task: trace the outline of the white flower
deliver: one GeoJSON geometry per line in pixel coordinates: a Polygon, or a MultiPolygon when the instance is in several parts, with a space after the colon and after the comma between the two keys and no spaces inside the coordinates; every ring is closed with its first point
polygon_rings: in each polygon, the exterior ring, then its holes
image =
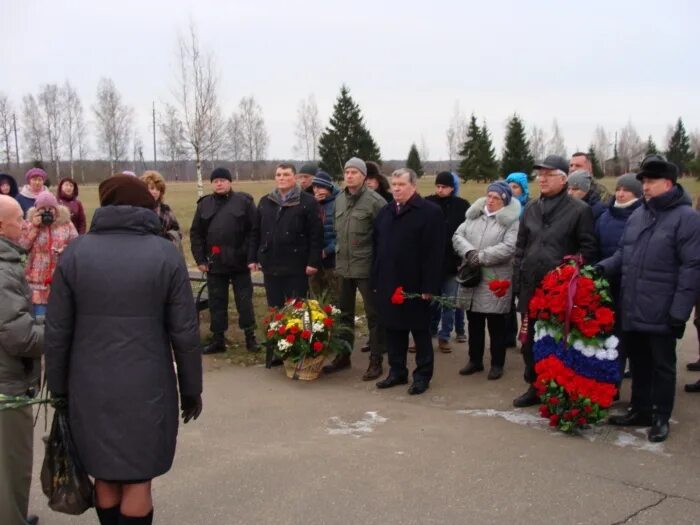
{"type": "Polygon", "coordinates": [[[284,339],[278,341],[278,349],[283,352],[292,346],[293,345],[284,339]]]}
{"type": "Polygon", "coordinates": [[[617,337],[613,335],[609,337],[608,337],[605,342],[605,347],[610,350],[616,349],[619,343],[619,341],[617,337]]]}
{"type": "Polygon", "coordinates": [[[582,341],[578,340],[576,340],[573,345],[574,348],[580,352],[583,352],[585,348],[585,346],[582,341]]]}
{"type": "Polygon", "coordinates": [[[318,333],[323,332],[324,328],[324,324],[321,322],[314,322],[312,326],[312,332],[314,333],[318,333]]]}
{"type": "Polygon", "coordinates": [[[269,329],[275,331],[273,330],[277,330],[280,326],[280,322],[278,321],[274,321],[269,324],[269,329]]]}
{"type": "Polygon", "coordinates": [[[615,360],[617,359],[619,355],[617,350],[615,349],[608,349],[607,352],[607,356],[608,360],[615,360]]]}
{"type": "Polygon", "coordinates": [[[596,355],[596,352],[594,348],[586,346],[585,345],[581,351],[582,352],[584,356],[589,357],[596,355]]]}
{"type": "Polygon", "coordinates": [[[333,305],[331,305],[331,314],[333,315],[337,315],[341,313],[340,309],[339,309],[333,305]]]}

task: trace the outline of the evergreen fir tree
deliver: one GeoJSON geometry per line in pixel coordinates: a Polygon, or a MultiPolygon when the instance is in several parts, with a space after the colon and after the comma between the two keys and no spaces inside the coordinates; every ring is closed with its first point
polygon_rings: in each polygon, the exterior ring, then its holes
{"type": "Polygon", "coordinates": [[[525,129],[522,120],[515,113],[507,125],[505,144],[501,164],[501,173],[504,177],[513,172],[523,172],[527,174],[531,174],[534,164],[534,160],[530,152],[530,146],[525,133],[525,129]]]}
{"type": "Polygon", "coordinates": [[[658,150],[656,145],[651,135],[649,135],[646,147],[646,155],[657,154],[658,150]]]}
{"type": "Polygon", "coordinates": [[[478,152],[479,152],[478,180],[485,182],[489,182],[497,179],[499,167],[488,129],[485,121],[479,133],[479,145],[478,152]]]}
{"type": "Polygon", "coordinates": [[[406,163],[406,166],[416,172],[417,176],[421,177],[424,173],[423,167],[420,158],[419,153],[415,144],[415,143],[411,146],[406,163]]]}
{"type": "Polygon", "coordinates": [[[676,127],[669,141],[667,153],[667,160],[677,165],[681,173],[685,173],[688,162],[692,160],[693,156],[691,151],[689,138],[686,132],[681,118],[679,118],[677,122],[676,127]]]}
{"type": "Polygon", "coordinates": [[[381,161],[380,151],[371,134],[364,124],[360,108],[351,97],[348,89],[344,84],[335,103],[333,112],[328,125],[319,138],[319,154],[321,158],[320,168],[337,178],[341,178],[345,162],[350,158],[355,156],[365,160],[381,161]]]}
{"type": "Polygon", "coordinates": [[[595,179],[600,179],[604,177],[604,171],[592,145],[591,145],[587,153],[588,158],[592,166],[592,174],[595,179]]]}
{"type": "Polygon", "coordinates": [[[464,181],[473,180],[477,180],[479,164],[479,151],[480,135],[481,131],[477,124],[476,118],[472,113],[467,130],[466,139],[459,153],[462,158],[458,170],[458,172],[464,181]]]}

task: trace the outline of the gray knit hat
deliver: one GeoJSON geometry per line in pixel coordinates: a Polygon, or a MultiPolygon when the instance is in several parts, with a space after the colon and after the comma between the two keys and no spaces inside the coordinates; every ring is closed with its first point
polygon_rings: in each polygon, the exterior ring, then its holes
{"type": "Polygon", "coordinates": [[[568,176],[567,181],[569,188],[578,189],[587,193],[590,190],[592,182],[592,175],[588,171],[581,170],[570,173],[568,176]]]}
{"type": "Polygon", "coordinates": [[[365,177],[367,174],[367,168],[365,162],[361,159],[356,157],[352,157],[345,163],[344,169],[353,168],[359,170],[365,177]]]}
{"type": "Polygon", "coordinates": [[[637,178],[636,173],[626,173],[617,178],[615,190],[621,187],[630,192],[634,194],[636,198],[641,198],[643,193],[642,184],[637,178]]]}

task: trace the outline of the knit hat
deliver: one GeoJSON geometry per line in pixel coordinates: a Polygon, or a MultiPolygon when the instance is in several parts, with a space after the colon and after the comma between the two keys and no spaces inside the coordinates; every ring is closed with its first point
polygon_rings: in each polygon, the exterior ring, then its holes
{"type": "Polygon", "coordinates": [[[636,198],[641,198],[643,193],[642,186],[641,182],[637,179],[636,174],[632,173],[626,173],[617,178],[615,190],[621,187],[630,192],[634,194],[636,198]]]}
{"type": "Polygon", "coordinates": [[[52,193],[48,191],[42,191],[35,199],[34,207],[38,209],[39,208],[58,208],[58,203],[56,197],[52,193]]]}
{"type": "Polygon", "coordinates": [[[297,173],[299,175],[303,174],[304,175],[308,175],[315,176],[316,174],[319,170],[317,165],[312,163],[307,163],[303,165],[297,173]]]}
{"type": "Polygon", "coordinates": [[[379,166],[376,162],[372,161],[368,161],[364,164],[366,164],[367,173],[367,177],[371,177],[378,178],[381,174],[381,172],[379,166]]]}
{"type": "Polygon", "coordinates": [[[679,171],[676,165],[666,160],[664,156],[656,154],[652,154],[645,157],[641,164],[640,169],[636,176],[637,180],[641,181],[644,178],[663,178],[668,179],[675,183],[677,182],[678,174],[679,171]]]}
{"type": "Polygon", "coordinates": [[[439,173],[438,173],[435,179],[435,185],[439,185],[448,186],[453,188],[455,187],[455,183],[453,175],[450,172],[444,171],[439,173]]]}
{"type": "Polygon", "coordinates": [[[344,169],[353,168],[359,170],[365,177],[367,174],[367,168],[365,163],[363,160],[356,157],[352,157],[345,163],[344,169]]]}
{"type": "Polygon", "coordinates": [[[34,177],[41,177],[45,182],[48,176],[47,174],[43,169],[34,167],[34,168],[29,169],[25,174],[25,179],[28,184],[30,180],[30,179],[34,177]]]}
{"type": "Polygon", "coordinates": [[[568,175],[567,181],[568,187],[574,189],[578,189],[587,193],[590,189],[592,184],[592,176],[589,172],[582,170],[578,170],[568,175]]]}
{"type": "Polygon", "coordinates": [[[505,206],[509,205],[511,201],[512,197],[512,191],[509,185],[504,181],[497,181],[490,184],[487,189],[487,193],[490,192],[494,192],[498,194],[501,198],[505,206]]]}
{"type": "Polygon", "coordinates": [[[312,187],[321,187],[327,189],[332,192],[334,187],[330,176],[325,172],[321,170],[318,170],[313,178],[312,183],[312,187]]]}
{"type": "Polygon", "coordinates": [[[109,206],[128,205],[145,208],[153,210],[156,206],[156,202],[150,193],[146,184],[138,178],[127,175],[115,175],[101,182],[98,189],[99,198],[101,206],[109,206]]]}
{"type": "Polygon", "coordinates": [[[232,177],[231,172],[227,169],[223,167],[218,167],[211,172],[210,179],[212,182],[216,179],[225,179],[232,182],[232,177]]]}

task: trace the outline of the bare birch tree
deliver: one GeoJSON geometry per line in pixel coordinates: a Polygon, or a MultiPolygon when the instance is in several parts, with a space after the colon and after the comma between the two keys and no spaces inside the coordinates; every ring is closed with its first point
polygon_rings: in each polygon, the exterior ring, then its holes
{"type": "Polygon", "coordinates": [[[419,155],[422,162],[429,161],[430,150],[424,135],[422,133],[421,135],[419,147],[419,155]]]}
{"type": "Polygon", "coordinates": [[[36,100],[32,94],[28,94],[23,97],[22,128],[23,144],[24,157],[34,161],[43,162],[46,148],[45,127],[44,129],[40,110],[36,100]]]}
{"type": "Polygon", "coordinates": [[[646,147],[632,123],[629,121],[621,130],[618,135],[617,151],[623,172],[629,172],[634,167],[638,166],[642,159],[646,151],[646,147]]]}
{"type": "Polygon", "coordinates": [[[176,179],[178,179],[177,162],[187,159],[187,150],[185,138],[185,131],[183,123],[178,115],[177,109],[170,104],[165,104],[164,109],[159,118],[158,127],[160,131],[159,149],[162,155],[170,161],[174,168],[176,179]]]}
{"type": "Polygon", "coordinates": [[[13,133],[13,126],[12,122],[13,116],[13,110],[12,105],[8,97],[4,94],[0,92],[0,147],[2,152],[2,156],[5,160],[7,170],[9,170],[13,159],[13,150],[11,145],[11,141],[13,133]]]}
{"type": "Polygon", "coordinates": [[[116,165],[128,157],[132,123],[132,109],[123,103],[114,83],[111,79],[102,78],[98,84],[97,97],[97,103],[93,108],[96,117],[97,135],[104,154],[109,157],[111,174],[115,172],[116,165]]]}
{"type": "Polygon", "coordinates": [[[178,97],[182,112],[186,140],[192,150],[195,160],[197,183],[197,190],[199,197],[203,194],[202,171],[202,161],[207,152],[219,151],[224,137],[223,122],[218,101],[218,82],[212,54],[202,52],[194,23],[190,23],[189,34],[178,39],[179,55],[179,90],[178,97]]]}
{"type": "Polygon", "coordinates": [[[60,90],[57,84],[47,84],[42,86],[38,95],[37,100],[40,108],[45,129],[50,161],[54,165],[55,169],[56,178],[60,179],[60,152],[61,136],[63,125],[62,121],[63,117],[60,90]]]}
{"type": "Polygon", "coordinates": [[[566,158],[567,154],[566,148],[562,134],[556,119],[554,119],[552,125],[552,135],[546,145],[546,155],[557,155],[566,158]]]}
{"type": "Polygon", "coordinates": [[[68,156],[71,178],[75,178],[75,158],[78,153],[79,135],[81,128],[84,130],[85,124],[84,125],[83,108],[82,103],[76,91],[67,80],[61,90],[61,103],[63,115],[63,141],[65,149],[68,156]]]}
{"type": "Polygon", "coordinates": [[[691,150],[696,157],[700,157],[700,133],[697,129],[689,134],[689,138],[691,150]]]}
{"type": "Polygon", "coordinates": [[[269,141],[260,105],[255,100],[253,95],[249,97],[243,97],[240,102],[238,116],[240,118],[244,160],[250,161],[253,165],[253,171],[251,177],[255,179],[255,164],[264,158],[269,141]]]}
{"type": "Polygon", "coordinates": [[[315,161],[318,157],[318,143],[322,130],[322,125],[319,117],[317,104],[314,95],[310,94],[307,99],[302,99],[299,104],[297,112],[297,124],[296,131],[297,143],[295,147],[295,153],[304,157],[304,160],[311,161],[315,161]]]}
{"type": "Polygon", "coordinates": [[[546,143],[547,143],[544,130],[535,125],[533,125],[530,131],[528,139],[530,153],[536,163],[544,159],[546,151],[546,143]]]}
{"type": "Polygon", "coordinates": [[[466,140],[466,134],[468,125],[466,117],[460,108],[459,102],[455,102],[453,113],[446,134],[449,165],[450,169],[453,169],[453,161],[458,159],[462,146],[466,140]]]}
{"type": "Polygon", "coordinates": [[[226,124],[227,150],[229,157],[234,162],[235,179],[239,180],[238,161],[241,160],[243,152],[243,134],[241,117],[234,112],[229,118],[226,124]]]}
{"type": "Polygon", "coordinates": [[[602,166],[604,166],[606,161],[611,157],[611,142],[605,130],[602,126],[597,126],[592,140],[592,147],[595,154],[602,166]]]}

